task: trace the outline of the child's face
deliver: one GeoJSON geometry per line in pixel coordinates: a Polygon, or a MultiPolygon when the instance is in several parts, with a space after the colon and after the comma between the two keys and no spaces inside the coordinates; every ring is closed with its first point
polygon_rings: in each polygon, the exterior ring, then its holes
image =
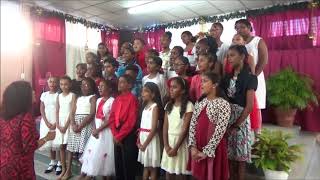
{"type": "Polygon", "coordinates": [[[125,49],[123,55],[122,56],[126,63],[130,62],[133,58],[134,56],[130,51],[129,49],[125,49]]]}
{"type": "Polygon", "coordinates": [[[94,59],[92,55],[93,54],[86,54],[86,63],[89,64],[93,64],[95,60],[94,59]]]}
{"type": "Polygon", "coordinates": [[[196,46],[196,53],[199,58],[199,54],[202,53],[206,53],[208,51],[209,47],[204,43],[197,43],[196,46]]]}
{"type": "Polygon", "coordinates": [[[90,93],[91,89],[90,85],[87,81],[83,80],[81,86],[81,90],[83,95],[88,95],[90,93]]]}
{"type": "Polygon", "coordinates": [[[242,58],[243,59],[245,58],[239,54],[236,50],[230,49],[229,51],[228,49],[227,58],[228,62],[230,63],[233,68],[235,68],[239,66],[241,62],[242,58]]]}
{"type": "Polygon", "coordinates": [[[87,71],[87,69],[81,68],[79,65],[76,69],[76,75],[80,78],[86,77],[85,76],[85,75],[87,71]]]}
{"type": "Polygon", "coordinates": [[[99,45],[98,47],[98,51],[100,55],[104,55],[107,51],[106,47],[103,45],[99,45]]]}
{"type": "Polygon", "coordinates": [[[134,40],[134,42],[133,47],[135,52],[137,52],[141,51],[144,47],[143,43],[139,40],[134,40]]]}
{"type": "Polygon", "coordinates": [[[180,54],[179,53],[177,49],[175,48],[174,47],[171,51],[170,55],[170,59],[174,60],[178,57],[179,57],[180,54]]]}
{"type": "Polygon", "coordinates": [[[165,34],[160,37],[161,47],[165,48],[169,47],[169,46],[171,42],[169,38],[168,39],[168,35],[167,37],[165,34]]]}
{"type": "Polygon", "coordinates": [[[62,91],[63,92],[68,93],[70,91],[71,83],[69,80],[65,79],[61,79],[60,82],[60,88],[62,91]]]}
{"type": "Polygon", "coordinates": [[[151,73],[158,72],[160,68],[153,60],[154,59],[150,58],[149,59],[147,62],[147,69],[149,73],[151,73]]]}
{"type": "Polygon", "coordinates": [[[131,86],[124,77],[120,77],[118,83],[118,91],[121,92],[129,91],[131,88],[131,86]]]}
{"type": "Polygon", "coordinates": [[[137,73],[135,71],[131,70],[126,70],[125,73],[126,74],[128,75],[135,80],[137,76],[137,73]]]}
{"type": "Polygon", "coordinates": [[[87,70],[87,77],[96,77],[97,73],[97,70],[95,66],[89,66],[87,70]]]}
{"type": "Polygon", "coordinates": [[[152,100],[154,96],[154,94],[150,91],[151,90],[145,87],[143,87],[141,94],[141,95],[143,102],[148,102],[152,100]]]}
{"type": "Polygon", "coordinates": [[[237,45],[245,45],[245,42],[242,36],[237,34],[235,35],[234,36],[232,40],[232,44],[237,45]]]}
{"type": "Polygon", "coordinates": [[[101,81],[98,87],[99,93],[101,97],[104,97],[109,95],[109,88],[106,84],[105,82],[101,81]]]}
{"type": "Polygon", "coordinates": [[[48,79],[48,86],[50,91],[55,92],[57,90],[58,86],[58,82],[57,78],[52,77],[48,79]]]}
{"type": "Polygon", "coordinates": [[[173,67],[176,73],[176,74],[181,75],[185,74],[186,72],[187,65],[182,62],[180,58],[177,58],[174,62],[173,67]]]}
{"type": "Polygon", "coordinates": [[[147,65],[150,57],[151,57],[151,53],[147,52],[145,52],[145,62],[147,65]]]}
{"type": "Polygon", "coordinates": [[[182,39],[183,43],[187,45],[187,44],[191,42],[191,37],[186,34],[182,34],[181,37],[181,41],[182,39]]]}
{"type": "Polygon", "coordinates": [[[109,76],[116,74],[115,73],[115,67],[114,67],[109,63],[104,63],[104,70],[106,75],[109,76]]]}
{"type": "Polygon", "coordinates": [[[212,25],[211,29],[210,30],[210,35],[215,38],[217,38],[221,36],[223,30],[222,30],[220,26],[216,25],[212,25]]]}
{"type": "Polygon", "coordinates": [[[183,92],[183,91],[180,85],[174,80],[172,82],[171,80],[170,87],[170,96],[173,100],[174,99],[181,96],[183,92]]]}
{"type": "Polygon", "coordinates": [[[201,79],[201,90],[203,95],[207,95],[211,93],[211,92],[215,90],[214,86],[215,88],[215,86],[210,79],[206,76],[202,76],[201,79]]]}
{"type": "Polygon", "coordinates": [[[209,68],[210,66],[211,68],[212,64],[206,56],[200,55],[197,62],[199,69],[200,72],[206,72],[209,68]]]}

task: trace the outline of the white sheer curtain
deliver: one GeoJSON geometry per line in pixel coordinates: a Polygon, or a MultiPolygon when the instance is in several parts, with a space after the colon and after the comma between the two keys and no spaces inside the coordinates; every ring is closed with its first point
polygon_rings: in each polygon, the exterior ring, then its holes
{"type": "MultiPolygon", "coordinates": [[[[172,34],[172,41],[170,47],[171,48],[173,48],[175,46],[181,46],[184,48],[185,46],[182,41],[181,38],[181,33],[185,31],[190,31],[193,35],[194,36],[200,32],[202,29],[204,32],[208,32],[211,27],[212,23],[207,23],[202,25],[198,24],[194,25],[188,27],[176,29],[172,28],[168,28],[164,30],[166,31],[170,31],[172,34]]],[[[231,44],[232,38],[233,36],[236,32],[234,28],[234,25],[236,21],[240,19],[241,18],[236,18],[238,19],[233,19],[226,21],[221,22],[224,27],[224,31],[221,37],[221,41],[222,41],[228,44],[231,44]]]]}
{"type": "Polygon", "coordinates": [[[96,53],[98,43],[101,42],[101,35],[99,30],[95,29],[87,28],[83,25],[78,23],[79,24],[69,23],[71,22],[66,22],[66,71],[68,75],[72,78],[76,78],[76,65],[79,63],[84,63],[85,61],[85,54],[90,51],[96,53]],[[85,49],[87,45],[88,49],[85,49]]]}

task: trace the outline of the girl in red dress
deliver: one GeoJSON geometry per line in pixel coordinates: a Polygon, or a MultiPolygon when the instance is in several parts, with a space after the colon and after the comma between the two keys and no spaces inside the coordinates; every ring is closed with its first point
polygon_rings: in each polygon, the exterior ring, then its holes
{"type": "Polygon", "coordinates": [[[195,105],[195,107],[191,121],[189,132],[189,144],[192,159],[189,162],[188,168],[192,171],[192,175],[197,179],[202,180],[228,180],[229,175],[228,170],[227,142],[225,137],[225,133],[228,125],[228,121],[230,117],[231,111],[230,105],[227,101],[220,97],[219,86],[218,88],[219,79],[219,75],[209,72],[202,76],[201,87],[203,95],[195,105]]]}
{"type": "Polygon", "coordinates": [[[34,153],[36,149],[40,147],[48,141],[53,140],[55,136],[55,132],[50,132],[42,139],[38,140],[39,136],[36,128],[36,124],[30,112],[32,107],[32,89],[30,83],[23,81],[16,81],[9,85],[4,92],[2,102],[0,116],[0,140],[1,144],[0,163],[0,180],[22,179],[35,180],[36,178],[34,168],[34,153]]]}
{"type": "Polygon", "coordinates": [[[146,66],[145,58],[145,54],[146,50],[145,45],[146,45],[144,40],[140,38],[135,38],[137,39],[134,39],[133,47],[135,54],[135,58],[137,61],[137,63],[141,68],[143,72],[146,72],[147,64],[146,66]]]}

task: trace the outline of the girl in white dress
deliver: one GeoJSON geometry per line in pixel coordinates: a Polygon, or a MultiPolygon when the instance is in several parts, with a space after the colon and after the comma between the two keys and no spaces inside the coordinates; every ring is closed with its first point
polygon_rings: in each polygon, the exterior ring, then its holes
{"type": "Polygon", "coordinates": [[[71,123],[70,130],[68,138],[67,151],[67,169],[62,179],[69,179],[72,175],[72,169],[71,171],[72,166],[73,154],[75,153],[82,154],[84,150],[88,140],[91,135],[92,129],[92,123],[95,113],[96,102],[96,98],[95,93],[97,88],[94,80],[87,77],[82,80],[81,89],[81,96],[78,97],[73,107],[71,114],[71,123]]]}
{"type": "Polygon", "coordinates": [[[163,110],[158,86],[152,82],[147,82],[144,86],[142,92],[143,108],[140,126],[138,130],[139,133],[137,143],[138,149],[139,147],[138,161],[144,166],[143,179],[149,179],[150,176],[152,180],[157,180],[157,168],[160,167],[161,156],[160,141],[158,131],[159,121],[163,116],[163,110]]]}
{"type": "MultiPolygon", "coordinates": [[[[57,89],[58,91],[58,87],[59,79],[53,76],[48,79],[47,84],[48,82],[49,91],[42,93],[40,99],[41,102],[40,107],[41,116],[42,116],[40,124],[40,139],[46,136],[49,131],[55,131],[56,127],[56,102],[58,94],[57,89]]],[[[59,160],[57,165],[56,156],[56,151],[55,151],[53,146],[52,141],[48,141],[38,150],[50,150],[50,158],[51,160],[48,167],[45,171],[45,173],[49,173],[55,170],[56,170],[58,175],[61,171],[61,169],[56,167],[61,165],[59,160]]]]}
{"type": "Polygon", "coordinates": [[[142,82],[143,87],[147,82],[151,82],[155,83],[158,87],[160,92],[161,98],[163,101],[166,94],[166,87],[165,78],[163,74],[160,74],[160,70],[162,65],[162,61],[160,57],[154,56],[152,56],[146,61],[147,65],[147,69],[149,74],[143,77],[142,82]]]}
{"type": "Polygon", "coordinates": [[[91,135],[86,146],[82,156],[79,160],[82,162],[81,175],[80,179],[89,179],[96,176],[104,176],[104,180],[111,176],[115,175],[114,152],[114,146],[112,133],[109,127],[109,115],[114,99],[115,98],[111,97],[112,93],[112,82],[110,81],[102,80],[99,85],[99,93],[101,97],[97,100],[96,107],[96,111],[94,124],[95,124],[91,135]]]}
{"type": "Polygon", "coordinates": [[[61,172],[60,176],[61,178],[66,170],[66,148],[68,140],[69,128],[70,120],[70,116],[69,116],[76,97],[74,93],[70,92],[71,86],[71,81],[70,77],[66,76],[64,76],[60,78],[60,88],[62,91],[62,93],[58,95],[56,105],[56,136],[53,142],[54,145],[60,147],[60,155],[62,172],[61,172]]]}
{"type": "Polygon", "coordinates": [[[179,77],[175,77],[171,79],[170,90],[170,100],[165,107],[165,113],[163,129],[164,150],[162,155],[161,168],[166,171],[166,179],[177,179],[175,178],[183,179],[190,173],[187,169],[188,156],[187,137],[188,132],[192,114],[193,110],[193,104],[189,101],[188,90],[188,84],[185,79],[179,77]]]}

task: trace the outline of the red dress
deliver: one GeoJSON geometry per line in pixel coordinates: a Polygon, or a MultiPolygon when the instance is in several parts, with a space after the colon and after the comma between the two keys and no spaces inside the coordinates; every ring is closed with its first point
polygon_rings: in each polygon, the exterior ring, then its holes
{"type": "MultiPolygon", "coordinates": [[[[188,169],[192,170],[192,175],[198,180],[228,180],[229,175],[228,164],[227,145],[227,141],[225,137],[223,137],[220,142],[215,151],[215,157],[213,158],[208,157],[205,159],[198,162],[194,161],[189,158],[188,169]]],[[[201,112],[198,118],[196,129],[195,137],[198,150],[202,150],[208,143],[213,134],[214,134],[215,126],[209,119],[206,113],[206,107],[201,112]]]]}
{"type": "Polygon", "coordinates": [[[30,113],[23,115],[18,115],[13,118],[9,120],[5,120],[2,118],[0,118],[0,140],[1,144],[0,155],[0,180],[6,180],[18,179],[35,180],[36,178],[34,168],[34,153],[37,148],[37,140],[39,139],[39,135],[36,129],[36,125],[35,121],[30,113]]]}
{"type": "Polygon", "coordinates": [[[201,74],[198,74],[194,76],[193,75],[192,79],[189,92],[189,95],[192,102],[196,102],[201,96],[202,95],[201,88],[201,74]]]}

